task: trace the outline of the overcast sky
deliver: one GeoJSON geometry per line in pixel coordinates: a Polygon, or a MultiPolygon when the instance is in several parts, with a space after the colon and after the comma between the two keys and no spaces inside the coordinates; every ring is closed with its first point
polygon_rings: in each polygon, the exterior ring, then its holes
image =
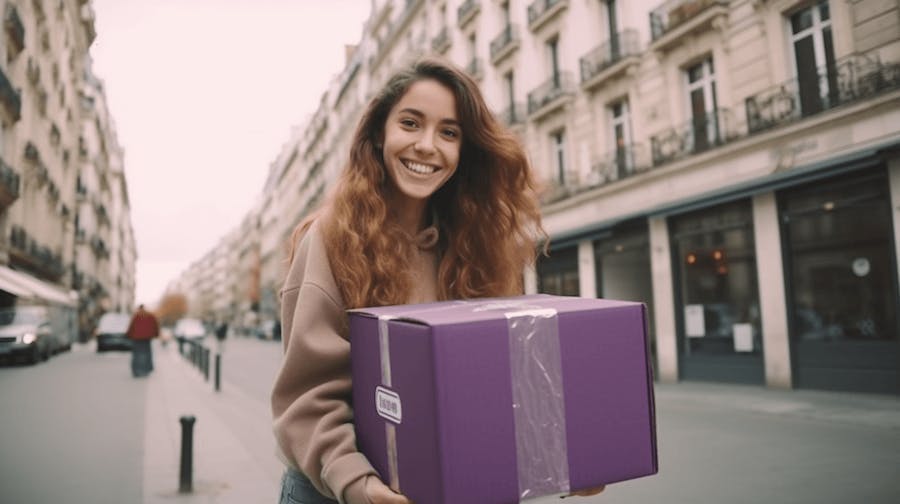
{"type": "Polygon", "coordinates": [[[331,78],[344,67],[344,45],[358,43],[370,5],[370,0],[94,0],[97,37],[91,49],[95,72],[105,83],[110,109],[117,126],[119,142],[125,148],[125,166],[138,251],[136,301],[155,305],[168,283],[216,244],[219,238],[238,225],[260,195],[269,166],[287,140],[291,126],[303,122],[315,109],[331,78]]]}

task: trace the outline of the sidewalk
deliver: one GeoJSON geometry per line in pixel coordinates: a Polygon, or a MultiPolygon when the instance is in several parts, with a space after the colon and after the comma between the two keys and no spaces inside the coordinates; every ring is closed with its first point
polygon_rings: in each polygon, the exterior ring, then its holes
{"type": "MultiPolygon", "coordinates": [[[[733,504],[772,502],[807,504],[826,502],[900,502],[900,484],[896,484],[896,468],[900,463],[900,397],[804,390],[778,390],[761,387],[708,383],[683,382],[655,385],[660,469],[659,475],[611,485],[599,496],[561,501],[571,504],[583,504],[727,502],[733,504]]],[[[166,348],[155,346],[156,370],[147,381],[143,503],[273,504],[277,503],[282,467],[276,456],[266,398],[249,397],[226,381],[218,394],[213,389],[212,368],[210,382],[178,353],[177,344],[171,342],[166,348]],[[180,415],[195,415],[193,493],[179,495],[180,415]]]]}
{"type": "Polygon", "coordinates": [[[282,465],[276,458],[274,440],[269,429],[268,405],[260,400],[247,397],[234,387],[222,384],[222,392],[215,392],[213,386],[214,367],[210,364],[210,382],[179,354],[177,342],[170,342],[166,347],[156,344],[154,348],[155,370],[148,380],[146,403],[144,449],[143,504],[181,503],[228,504],[277,503],[282,465]],[[193,493],[185,494],[178,493],[181,443],[181,425],[179,420],[184,414],[196,417],[193,430],[193,493]]]}

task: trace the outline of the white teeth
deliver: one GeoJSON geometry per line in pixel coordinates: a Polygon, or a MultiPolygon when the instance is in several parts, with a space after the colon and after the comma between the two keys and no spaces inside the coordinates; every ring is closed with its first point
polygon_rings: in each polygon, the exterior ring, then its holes
{"type": "Polygon", "coordinates": [[[430,174],[436,171],[435,167],[418,163],[408,161],[403,163],[407,168],[416,173],[423,174],[430,174]]]}

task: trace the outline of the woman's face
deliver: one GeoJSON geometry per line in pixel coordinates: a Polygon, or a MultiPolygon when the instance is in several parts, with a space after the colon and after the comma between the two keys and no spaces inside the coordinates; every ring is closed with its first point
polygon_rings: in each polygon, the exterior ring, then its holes
{"type": "Polygon", "coordinates": [[[390,178],[401,197],[414,204],[423,203],[453,175],[457,168],[463,139],[462,132],[456,113],[456,100],[452,91],[436,80],[428,79],[414,82],[389,113],[384,129],[383,159],[390,178]]]}

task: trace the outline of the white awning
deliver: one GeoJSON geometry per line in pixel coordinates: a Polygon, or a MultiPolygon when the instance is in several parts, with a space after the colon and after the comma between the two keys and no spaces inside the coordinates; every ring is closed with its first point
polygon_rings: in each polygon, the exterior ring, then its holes
{"type": "Polygon", "coordinates": [[[52,284],[34,277],[23,272],[17,271],[5,266],[0,265],[0,288],[18,297],[23,299],[44,301],[73,307],[77,305],[77,293],[52,284]]]}

